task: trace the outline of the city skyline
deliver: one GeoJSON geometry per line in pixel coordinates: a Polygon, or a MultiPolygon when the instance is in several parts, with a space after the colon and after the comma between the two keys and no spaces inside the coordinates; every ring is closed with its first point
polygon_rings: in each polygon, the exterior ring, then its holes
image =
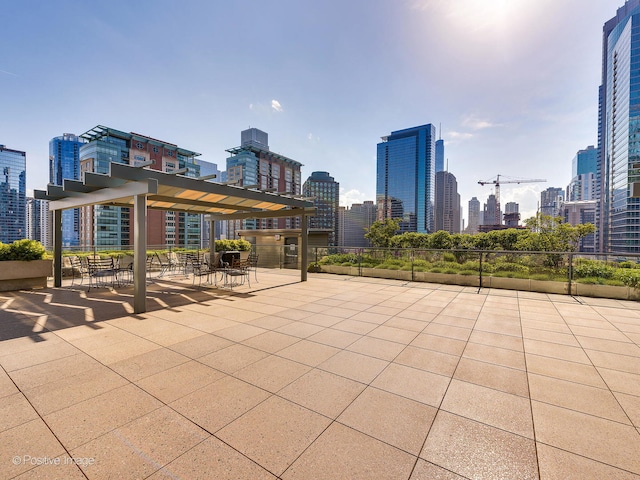
{"type": "Polygon", "coordinates": [[[600,83],[602,26],[624,2],[470,1],[447,2],[434,0],[327,2],[309,5],[287,0],[268,4],[245,0],[237,2],[113,2],[108,5],[91,5],[77,1],[55,1],[30,8],[30,2],[14,2],[2,8],[6,21],[0,34],[0,96],[5,114],[0,121],[0,143],[27,152],[27,189],[41,189],[47,184],[48,141],[67,132],[79,134],[99,123],[171,140],[202,153],[201,159],[224,166],[228,147],[237,143],[238,132],[253,126],[272,134],[272,150],[302,162],[304,178],[314,171],[327,171],[341,184],[341,204],[347,205],[375,199],[376,144],[389,132],[427,123],[442,125],[446,163],[457,178],[463,206],[474,196],[484,201],[492,191],[476,183],[500,175],[527,178],[547,178],[547,184],[502,187],[502,202],[519,202],[523,220],[535,212],[541,191],[549,187],[565,188],[571,180],[571,161],[577,151],[597,143],[598,87],[600,83]],[[239,19],[256,18],[256,26],[239,27],[239,19]]]}

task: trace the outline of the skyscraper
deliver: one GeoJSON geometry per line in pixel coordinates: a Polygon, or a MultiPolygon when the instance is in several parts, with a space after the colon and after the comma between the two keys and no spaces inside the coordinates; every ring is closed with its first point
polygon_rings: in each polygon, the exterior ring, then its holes
{"type": "MultiPolygon", "coordinates": [[[[168,172],[185,169],[184,176],[199,177],[200,167],[193,160],[200,154],[154,138],[135,133],[128,133],[104,126],[97,126],[80,136],[87,142],[80,147],[80,169],[81,175],[85,172],[107,173],[111,162],[133,165],[149,162],[149,168],[168,172]]],[[[130,230],[130,209],[105,205],[81,208],[80,225],[80,244],[84,246],[96,245],[100,247],[132,245],[133,239],[130,230]]],[[[155,210],[150,210],[147,214],[147,243],[151,246],[173,245],[178,246],[198,246],[200,242],[200,215],[190,213],[155,210]]]]}
{"type": "Polygon", "coordinates": [[[323,229],[329,231],[328,242],[329,247],[338,245],[338,231],[339,183],[334,180],[327,172],[316,171],[310,175],[303,185],[303,196],[312,198],[317,213],[313,216],[309,217],[309,228],[316,229],[323,229]]]}
{"type": "Polygon", "coordinates": [[[460,233],[460,196],[457,190],[457,181],[455,176],[449,172],[439,170],[436,174],[435,212],[434,221],[436,231],[440,230],[444,230],[450,233],[460,233]]]}
{"type": "Polygon", "coordinates": [[[468,210],[469,214],[467,230],[468,233],[478,233],[478,227],[480,224],[480,202],[476,197],[472,197],[472,198],[468,203],[468,210]]]}
{"type": "MultiPolygon", "coordinates": [[[[74,134],[66,133],[61,136],[51,139],[49,143],[49,151],[50,173],[49,183],[52,184],[62,186],[64,179],[77,180],[80,178],[80,148],[84,142],[74,134]]],[[[80,208],[62,211],[62,247],[74,247],[79,245],[80,213],[80,208]]]]}
{"type": "MultiPolygon", "coordinates": [[[[301,193],[301,163],[269,150],[267,133],[255,128],[251,128],[241,132],[241,146],[225,150],[232,155],[226,159],[227,175],[227,182],[241,186],[257,188],[264,191],[272,191],[285,194],[297,195],[301,193]]],[[[284,218],[236,221],[230,222],[228,235],[233,238],[236,229],[266,229],[275,228],[284,229],[299,228],[299,219],[295,217],[284,218]]]]}
{"type": "Polygon", "coordinates": [[[586,149],[578,151],[572,162],[572,179],[570,183],[567,187],[566,196],[566,201],[576,201],[591,200],[596,198],[597,186],[597,149],[589,145],[586,149]]]}
{"type": "Polygon", "coordinates": [[[52,238],[52,231],[50,223],[49,206],[49,201],[27,197],[26,200],[26,224],[27,238],[38,241],[47,248],[52,248],[53,243],[52,238]]]}
{"type": "Polygon", "coordinates": [[[487,201],[484,206],[483,225],[488,226],[502,225],[502,213],[499,208],[495,194],[490,194],[487,199],[487,201]]]}
{"type": "Polygon", "coordinates": [[[26,152],[10,149],[0,143],[0,242],[7,243],[22,239],[27,238],[26,225],[26,152]]]}
{"type": "Polygon", "coordinates": [[[353,247],[367,247],[372,245],[364,236],[373,223],[376,219],[376,204],[372,201],[366,201],[362,204],[352,204],[350,208],[346,207],[339,207],[338,236],[338,244],[342,246],[353,247]]]}
{"type": "Polygon", "coordinates": [[[435,127],[431,124],[420,126],[392,132],[389,136],[382,137],[382,142],[377,144],[377,162],[376,199],[378,210],[378,219],[383,221],[387,218],[398,219],[401,232],[430,233],[434,231],[435,169],[435,127]]]}
{"type": "Polygon", "coordinates": [[[600,199],[597,215],[598,236],[597,243],[600,251],[622,253],[640,253],[640,198],[633,197],[634,185],[640,182],[640,96],[640,69],[636,68],[640,60],[640,0],[628,0],[603,27],[602,83],[599,90],[598,145],[598,192],[600,199]]]}
{"type": "Polygon", "coordinates": [[[562,204],[564,200],[564,190],[561,188],[550,187],[541,192],[540,211],[542,215],[548,215],[554,217],[560,216],[562,204]]]}
{"type": "Polygon", "coordinates": [[[444,159],[444,142],[440,137],[435,143],[435,169],[436,173],[445,170],[444,159]]]}

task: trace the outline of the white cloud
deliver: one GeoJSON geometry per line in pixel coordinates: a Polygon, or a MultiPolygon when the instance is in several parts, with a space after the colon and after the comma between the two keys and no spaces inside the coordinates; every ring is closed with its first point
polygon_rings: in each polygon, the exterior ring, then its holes
{"type": "Polygon", "coordinates": [[[283,110],[283,109],[279,101],[278,101],[274,99],[271,102],[271,106],[274,111],[278,112],[282,112],[283,110]]]}
{"type": "Polygon", "coordinates": [[[308,133],[307,138],[310,142],[315,143],[316,143],[320,142],[320,138],[312,133],[308,133]]]}
{"type": "Polygon", "coordinates": [[[356,189],[351,189],[347,191],[343,188],[340,188],[340,206],[350,206],[355,203],[362,203],[366,200],[375,200],[371,198],[365,198],[365,194],[356,189]]]}
{"type": "Polygon", "coordinates": [[[474,134],[466,132],[448,131],[445,136],[449,139],[454,140],[466,140],[470,139],[474,137],[474,134]]]}
{"type": "Polygon", "coordinates": [[[469,128],[473,130],[479,130],[501,126],[502,124],[494,123],[486,119],[480,118],[473,114],[465,115],[462,121],[462,125],[469,128]]]}
{"type": "Polygon", "coordinates": [[[253,110],[254,106],[253,107],[253,103],[250,103],[249,105],[249,109],[252,110],[253,110]]]}

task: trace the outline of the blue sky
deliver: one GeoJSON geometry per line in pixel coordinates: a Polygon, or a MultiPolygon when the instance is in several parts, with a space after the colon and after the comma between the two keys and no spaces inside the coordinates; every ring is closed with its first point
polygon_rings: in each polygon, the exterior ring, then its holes
{"type": "Polygon", "coordinates": [[[27,189],[43,189],[48,181],[48,141],[64,133],[82,134],[98,124],[144,134],[202,153],[202,159],[225,166],[226,149],[240,145],[240,131],[253,126],[269,133],[270,149],[301,162],[303,179],[316,170],[328,171],[341,185],[341,205],[375,199],[376,144],[392,131],[428,123],[441,126],[450,171],[456,176],[466,219],[468,200],[474,195],[483,203],[492,189],[476,182],[500,175],[525,178],[547,178],[547,184],[503,185],[501,202],[518,201],[524,218],[535,213],[540,189],[566,186],[570,180],[572,158],[578,150],[597,143],[597,99],[600,80],[602,27],[624,0],[298,0],[150,0],[94,2],[83,0],[23,0],[3,3],[1,8],[0,51],[0,144],[27,152],[27,189]]]}

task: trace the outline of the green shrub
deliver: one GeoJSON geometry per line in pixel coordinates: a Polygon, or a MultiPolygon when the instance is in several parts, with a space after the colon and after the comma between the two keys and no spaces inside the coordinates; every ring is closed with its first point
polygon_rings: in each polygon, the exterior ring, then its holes
{"type": "Polygon", "coordinates": [[[600,261],[594,260],[579,260],[577,264],[573,268],[573,273],[576,278],[585,277],[600,277],[606,279],[612,278],[615,273],[615,269],[600,261]]]}
{"type": "Polygon", "coordinates": [[[34,240],[23,239],[15,241],[11,244],[0,244],[0,261],[11,261],[9,260],[25,261],[40,260],[44,258],[45,254],[45,248],[38,242],[34,240]]]}
{"type": "Polygon", "coordinates": [[[636,289],[636,288],[640,287],[640,271],[629,270],[623,271],[618,274],[616,279],[621,281],[623,285],[636,289]]]}
{"type": "Polygon", "coordinates": [[[454,253],[446,252],[443,255],[443,261],[448,262],[453,262],[457,263],[457,259],[454,253]]]}
{"type": "Polygon", "coordinates": [[[467,276],[471,276],[478,275],[478,270],[461,270],[457,273],[460,275],[467,276]]]}

